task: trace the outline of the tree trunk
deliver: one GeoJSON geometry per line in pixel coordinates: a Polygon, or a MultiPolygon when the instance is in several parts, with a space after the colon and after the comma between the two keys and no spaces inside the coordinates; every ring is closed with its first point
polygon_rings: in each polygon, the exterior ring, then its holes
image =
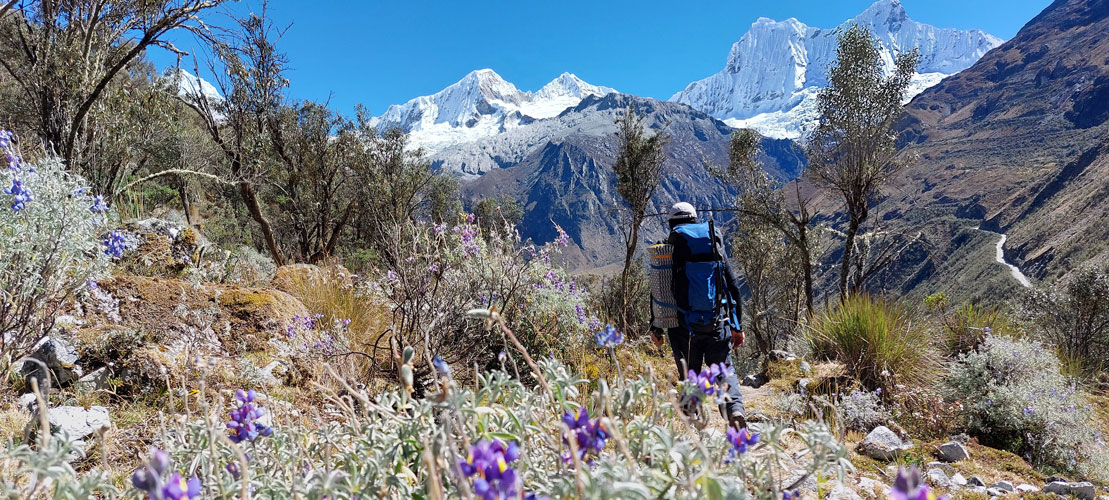
{"type": "Polygon", "coordinates": [[[848,295],[848,280],[851,269],[851,256],[854,243],[861,222],[856,216],[852,215],[849,222],[849,226],[846,232],[844,250],[841,265],[839,285],[840,291],[841,302],[845,301],[848,295]]]}
{"type": "Polygon", "coordinates": [[[622,304],[620,318],[622,331],[627,332],[628,326],[628,281],[631,264],[637,247],[638,237],[639,221],[633,221],[633,225],[631,229],[630,238],[626,245],[626,254],[621,279],[621,298],[622,304]]]}
{"type": "Polygon", "coordinates": [[[803,271],[805,300],[807,315],[811,318],[814,312],[813,299],[813,277],[812,254],[807,236],[807,229],[806,224],[797,223],[798,231],[798,239],[800,243],[800,249],[802,253],[802,265],[803,271]]]}
{"type": "Polygon", "coordinates": [[[239,189],[240,195],[246,206],[251,216],[259,225],[261,229],[264,241],[274,261],[275,265],[279,267],[285,264],[272,229],[268,221],[263,214],[255,191],[252,184],[246,180],[239,182],[239,189]]]}

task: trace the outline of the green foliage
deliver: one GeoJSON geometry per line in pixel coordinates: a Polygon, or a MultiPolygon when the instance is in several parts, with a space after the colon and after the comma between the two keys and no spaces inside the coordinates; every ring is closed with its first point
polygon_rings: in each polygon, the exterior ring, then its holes
{"type": "Polygon", "coordinates": [[[1080,269],[1070,278],[1047,289],[1038,289],[1028,292],[1022,299],[1022,313],[1036,328],[1037,333],[1046,341],[1058,347],[1064,359],[1073,360],[1084,376],[1096,375],[1109,369],[1109,264],[1102,267],[1088,267],[1080,269]]]}
{"type": "Polygon", "coordinates": [[[987,307],[977,306],[972,303],[969,303],[942,317],[944,351],[949,355],[965,354],[977,348],[988,335],[1012,335],[1017,333],[1017,327],[1011,323],[1007,314],[999,307],[987,307]]]}
{"type": "MultiPolygon", "coordinates": [[[[343,396],[329,391],[323,395],[335,412],[313,428],[284,423],[289,415],[271,398],[257,400],[269,411],[276,411],[273,435],[234,445],[224,438],[227,403],[198,394],[188,396],[188,406],[202,412],[167,418],[165,431],[154,441],[172,457],[173,470],[201,479],[203,498],[237,499],[244,490],[258,498],[461,498],[473,491],[472,481],[461,473],[458,463],[467,458],[469,444],[491,438],[519,444],[520,458],[509,463],[520,478],[520,491],[555,498],[688,499],[713,498],[779,500],[784,490],[800,478],[842,478],[851,467],[845,449],[823,425],[809,421],[794,429],[767,424],[760,427],[761,441],[743,453],[730,455],[733,446],[720,435],[699,432],[685,423],[673,400],[657,380],[643,378],[607,383],[601,380],[595,393],[584,392],[589,382],[555,360],[542,360],[538,366],[549,389],[526,387],[503,371],[480,373],[472,382],[442,377],[433,398],[414,399],[397,387],[375,397],[348,387],[343,396]],[[569,433],[562,416],[583,406],[608,429],[609,439],[589,465],[563,459],[570,450],[561,437],[569,433]]],[[[13,483],[3,487],[20,497],[28,492],[20,480],[44,473],[57,478],[47,489],[52,498],[120,498],[100,471],[85,473],[85,497],[63,492],[76,487],[78,475],[49,447],[41,451],[9,446],[4,457],[17,457],[13,483]]],[[[139,494],[133,490],[123,496],[134,499],[139,494]]]]}
{"type": "Polygon", "coordinates": [[[613,169],[617,179],[616,191],[627,204],[626,211],[621,214],[621,228],[626,250],[620,283],[622,289],[620,293],[624,300],[619,314],[614,317],[625,330],[631,325],[632,304],[628,302],[631,292],[630,275],[634,272],[633,265],[639,237],[639,229],[646,217],[647,209],[660,182],[665,158],[664,149],[670,138],[662,130],[647,137],[645,127],[645,117],[632,106],[617,122],[617,137],[620,147],[613,169]]]}
{"type": "Polygon", "coordinates": [[[412,345],[417,351],[417,387],[425,387],[431,371],[430,360],[436,354],[465,370],[475,366],[494,366],[496,356],[500,351],[513,352],[501,331],[478,322],[466,320],[459,312],[475,308],[491,308],[505,315],[519,339],[529,351],[539,353],[566,352],[587,343],[586,290],[571,279],[565,271],[551,263],[551,255],[557,248],[523,244],[514,228],[503,228],[491,233],[483,233],[470,217],[453,225],[410,222],[399,228],[388,249],[392,254],[408,256],[374,274],[368,294],[380,289],[392,316],[391,336],[381,335],[373,345],[359,346],[361,351],[389,352],[390,336],[401,345],[412,345]]]}
{"type": "Polygon", "coordinates": [[[105,231],[108,218],[105,213],[91,210],[95,199],[86,192],[85,179],[68,172],[57,157],[49,157],[33,165],[25,164],[22,174],[4,167],[0,172],[0,182],[7,188],[18,178],[35,196],[19,210],[12,209],[9,195],[0,195],[4,200],[0,208],[0,333],[0,373],[4,370],[6,363],[25,355],[45,336],[68,301],[88,286],[89,281],[106,275],[109,263],[101,237],[105,231]]]}
{"type": "Polygon", "coordinates": [[[482,231],[488,234],[508,226],[515,227],[521,222],[524,212],[520,202],[504,194],[493,197],[481,197],[474,205],[472,211],[476,218],[476,223],[481,227],[482,231]]]}
{"type": "Polygon", "coordinates": [[[1062,375],[1060,363],[1050,348],[1038,342],[1005,338],[991,335],[974,351],[959,357],[942,383],[947,400],[961,402],[964,426],[985,444],[1002,447],[1024,455],[1036,467],[1074,472],[1092,480],[1109,480],[1109,449],[1098,429],[1096,413],[1087,401],[1087,397],[1077,386],[1062,375]]]}
{"type": "Polygon", "coordinates": [[[843,362],[849,373],[869,388],[881,387],[888,391],[898,384],[917,386],[928,384],[936,373],[938,357],[933,346],[933,333],[928,324],[916,320],[906,308],[894,302],[874,299],[866,295],[851,296],[833,309],[829,309],[818,315],[806,331],[806,338],[815,356],[843,362]]]}
{"type": "Polygon", "coordinates": [[[842,196],[848,217],[840,274],[839,287],[841,296],[860,291],[865,281],[885,264],[885,258],[876,258],[856,249],[856,238],[883,184],[906,163],[898,157],[893,124],[902,114],[902,101],[920,58],[917,48],[897,55],[893,68],[886,68],[880,47],[869,28],[855,24],[839,33],[836,61],[828,70],[828,85],[820,91],[818,101],[820,121],[810,140],[807,154],[809,159],[808,170],[823,185],[842,196]]]}

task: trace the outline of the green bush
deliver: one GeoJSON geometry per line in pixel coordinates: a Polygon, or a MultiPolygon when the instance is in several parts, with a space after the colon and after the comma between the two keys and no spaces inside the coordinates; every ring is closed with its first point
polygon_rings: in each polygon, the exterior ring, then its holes
{"type": "Polygon", "coordinates": [[[806,332],[806,339],[814,356],[841,362],[846,366],[849,373],[870,389],[881,387],[890,389],[897,384],[924,385],[931,381],[937,370],[938,356],[933,345],[934,334],[927,323],[915,320],[905,308],[896,303],[873,299],[865,294],[850,297],[837,307],[818,314],[806,332]]]}
{"type": "Polygon", "coordinates": [[[1017,333],[1017,328],[1009,319],[1008,315],[999,307],[984,307],[969,303],[942,317],[943,332],[943,347],[946,354],[953,355],[965,354],[977,348],[989,334],[1000,335],[1011,335],[1017,333]]]}
{"type": "Polygon", "coordinates": [[[1109,450],[1098,429],[1096,413],[1087,401],[1087,395],[1061,373],[1061,364],[1050,347],[1038,342],[1013,339],[991,335],[974,351],[962,356],[952,366],[942,385],[945,397],[949,402],[961,404],[961,416],[968,431],[979,438],[984,444],[1007,449],[1025,456],[1034,466],[1044,469],[1077,473],[1090,480],[1109,480],[1109,450]]]}
{"type": "Polygon", "coordinates": [[[21,162],[6,139],[7,131],[0,131],[0,158],[6,157],[17,167],[0,167],[0,300],[0,374],[7,363],[27,354],[51,329],[64,306],[78,294],[83,292],[91,281],[107,274],[110,259],[106,253],[111,247],[106,246],[108,211],[102,201],[88,193],[86,180],[68,172],[57,157],[49,157],[33,165],[21,162]]]}

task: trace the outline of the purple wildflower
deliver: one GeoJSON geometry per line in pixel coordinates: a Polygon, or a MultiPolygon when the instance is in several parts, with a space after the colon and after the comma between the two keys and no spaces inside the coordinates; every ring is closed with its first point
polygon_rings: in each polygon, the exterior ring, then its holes
{"type": "Polygon", "coordinates": [[[922,479],[919,469],[915,465],[910,469],[901,468],[890,492],[890,496],[892,500],[947,500],[949,497],[945,495],[937,498],[926,483],[922,479]]]}
{"type": "Polygon", "coordinates": [[[432,363],[435,369],[439,374],[443,376],[447,376],[451,373],[451,369],[448,363],[441,357],[441,356],[437,355],[433,358],[432,363]]]}
{"type": "Polygon", "coordinates": [[[595,334],[595,339],[598,346],[611,348],[623,343],[624,339],[623,335],[617,331],[615,327],[611,325],[607,325],[604,330],[600,331],[595,334]]]}
{"type": "Polygon", "coordinates": [[[111,231],[105,239],[103,243],[105,247],[104,253],[109,256],[115,259],[121,258],[127,247],[127,244],[122,233],[117,231],[111,231]]]}
{"type": "Polygon", "coordinates": [[[14,211],[19,211],[23,209],[28,202],[34,201],[33,194],[25,185],[21,179],[17,178],[12,180],[12,187],[4,189],[4,193],[12,196],[11,209],[14,211]]]}
{"type": "MultiPolygon", "coordinates": [[[[562,418],[562,422],[568,427],[574,438],[578,452],[578,458],[584,460],[591,452],[595,457],[604,449],[608,434],[601,424],[599,418],[590,419],[588,411],[583,406],[575,417],[571,412],[566,412],[562,418]]],[[[573,459],[568,453],[563,455],[563,460],[568,463],[573,459]]],[[[568,436],[563,436],[563,442],[568,445],[568,436]]]]}
{"type": "Polygon", "coordinates": [[[258,394],[252,389],[247,391],[240,389],[235,392],[235,399],[239,401],[240,405],[229,413],[231,420],[227,422],[226,427],[233,432],[229,437],[235,444],[244,441],[252,441],[261,436],[271,436],[273,429],[255,421],[265,416],[265,410],[253,404],[258,394]]]}
{"type": "Polygon", "coordinates": [[[179,472],[174,472],[167,477],[171,464],[168,456],[163,450],[154,450],[146,465],[136,470],[131,477],[132,485],[137,489],[147,494],[147,499],[182,500],[198,497],[201,492],[201,481],[196,477],[192,477],[186,480],[179,472]]]}
{"type": "Polygon", "coordinates": [[[729,452],[729,457],[734,458],[747,452],[749,446],[753,446],[759,442],[760,438],[759,433],[750,433],[746,427],[738,430],[729,426],[726,433],[726,439],[733,446],[729,452]]]}
{"type": "Polygon", "coordinates": [[[518,475],[514,469],[508,465],[520,457],[520,450],[516,442],[510,442],[507,446],[499,440],[495,439],[493,441],[483,440],[472,446],[466,459],[459,462],[459,468],[465,477],[473,477],[473,489],[475,494],[484,500],[497,500],[518,497],[520,483],[518,475]]]}

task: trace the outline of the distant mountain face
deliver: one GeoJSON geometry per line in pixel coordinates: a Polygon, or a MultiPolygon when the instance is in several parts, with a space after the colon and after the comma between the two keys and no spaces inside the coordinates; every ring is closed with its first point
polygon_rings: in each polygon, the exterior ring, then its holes
{"type": "MultiPolygon", "coordinates": [[[[812,129],[817,119],[816,97],[818,90],[827,84],[827,68],[836,58],[837,29],[823,29],[808,26],[793,18],[780,22],[761,17],[732,47],[723,70],[707,78],[694,82],[669,100],[687,104],[733,126],[754,128],[766,136],[799,139],[812,129]]],[[[921,63],[908,95],[909,99],[947,76],[969,67],[990,50],[1001,44],[1002,40],[978,30],[943,29],[912,21],[898,0],[878,0],[857,17],[841,25],[860,24],[869,28],[881,44],[883,61],[891,68],[896,55],[915,47],[921,49],[921,63]]]]}
{"type": "Polygon", "coordinates": [[[433,95],[414,98],[403,105],[391,105],[382,116],[374,118],[373,124],[381,130],[399,128],[409,133],[411,144],[430,153],[435,153],[450,146],[487,137],[531,123],[538,119],[550,118],[575,105],[588,96],[601,96],[614,92],[612,88],[590,85],[572,74],[564,73],[536,92],[521,91],[490,69],[482,69],[470,73],[456,83],[433,95]]]}
{"type": "MultiPolygon", "coordinates": [[[[433,158],[441,169],[467,171],[471,162],[496,164],[482,175],[470,177],[463,186],[469,197],[507,195],[519,200],[525,210],[520,236],[542,244],[556,239],[556,223],[569,233],[573,245],[564,252],[565,264],[575,269],[590,268],[618,262],[622,257],[619,207],[625,206],[615,191],[616,179],[611,167],[619,151],[615,121],[632,106],[645,115],[650,134],[663,130],[670,136],[663,179],[650,210],[659,213],[681,199],[702,208],[733,206],[735,197],[706,169],[706,164],[725,165],[732,128],[685,105],[620,94],[586,97],[577,105],[554,117],[484,139],[439,151],[433,158]]],[[[762,160],[769,173],[785,181],[797,176],[804,163],[803,157],[794,141],[764,139],[762,160]]],[[[667,234],[662,217],[653,217],[642,227],[642,240],[660,240],[667,234]]],[[[722,223],[732,218],[726,214],[717,214],[717,221],[722,223]]]]}
{"type": "Polygon", "coordinates": [[[979,227],[1008,234],[1003,250],[1007,258],[1033,279],[1056,279],[1086,264],[1109,261],[1109,63],[1109,0],[1057,0],[1021,29],[1014,38],[989,53],[971,67],[923,92],[906,107],[907,114],[900,124],[902,147],[917,159],[890,190],[876,212],[888,214],[888,224],[925,229],[942,258],[906,268],[902,291],[927,287],[971,296],[985,289],[999,289],[1014,282],[1002,266],[990,264],[993,273],[983,274],[998,236],[987,239],[970,228],[979,227]],[[968,255],[978,251],[977,258],[947,259],[952,255],[968,255]]]}

